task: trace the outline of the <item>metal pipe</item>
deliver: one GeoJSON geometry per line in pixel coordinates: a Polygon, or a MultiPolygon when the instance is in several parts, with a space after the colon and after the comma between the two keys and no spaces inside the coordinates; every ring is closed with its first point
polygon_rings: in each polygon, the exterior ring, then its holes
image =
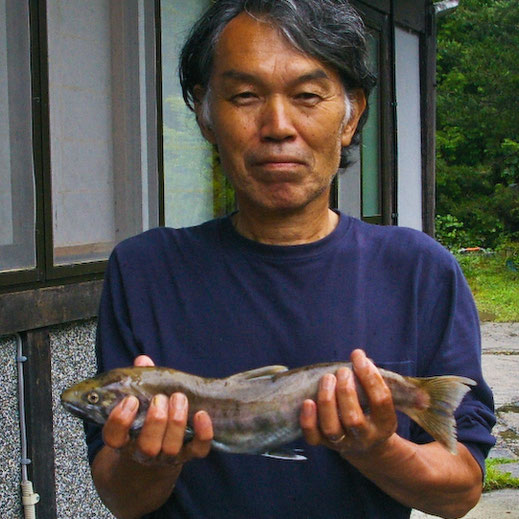
{"type": "Polygon", "coordinates": [[[21,336],[16,333],[17,351],[18,388],[19,420],[20,430],[21,452],[21,479],[22,501],[25,519],[36,519],[36,514],[35,505],[40,501],[40,496],[34,492],[32,483],[28,478],[28,474],[27,465],[32,462],[28,457],[27,436],[25,400],[23,363],[28,359],[23,354],[23,348],[21,336]]]}

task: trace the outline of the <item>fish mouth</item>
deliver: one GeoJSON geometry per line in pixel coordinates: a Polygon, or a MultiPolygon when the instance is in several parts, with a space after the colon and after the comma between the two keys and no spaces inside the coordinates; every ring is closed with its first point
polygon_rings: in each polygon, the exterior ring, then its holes
{"type": "Polygon", "coordinates": [[[87,418],[86,413],[84,409],[77,405],[71,402],[66,400],[62,397],[61,402],[64,408],[72,414],[81,418],[87,418]]]}
{"type": "Polygon", "coordinates": [[[62,399],[61,402],[64,408],[73,415],[80,419],[95,424],[99,425],[103,425],[105,420],[103,416],[100,416],[98,410],[86,409],[72,402],[68,401],[62,399]]]}

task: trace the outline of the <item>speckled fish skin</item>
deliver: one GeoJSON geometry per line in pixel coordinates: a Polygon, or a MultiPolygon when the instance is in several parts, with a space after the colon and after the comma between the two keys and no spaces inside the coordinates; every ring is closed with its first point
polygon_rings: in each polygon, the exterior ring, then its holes
{"type": "MultiPolygon", "coordinates": [[[[79,383],[64,391],[61,397],[64,407],[73,414],[83,419],[103,425],[113,408],[126,396],[135,395],[141,404],[131,430],[139,432],[151,401],[159,393],[169,396],[176,392],[185,393],[189,403],[188,430],[196,411],[205,410],[212,419],[214,433],[213,448],[224,452],[268,455],[280,447],[300,437],[302,433],[299,423],[301,405],[305,399],[316,399],[320,379],[327,373],[334,373],[341,367],[351,368],[351,363],[322,363],[289,370],[283,366],[269,366],[235,374],[226,378],[205,378],[164,367],[131,367],[115,369],[79,383]]],[[[456,434],[453,414],[473,381],[464,377],[446,376],[423,378],[404,377],[391,371],[380,369],[380,373],[391,391],[395,408],[408,415],[450,451],[456,453],[456,434]]],[[[360,384],[356,382],[359,400],[364,410],[369,410],[368,401],[360,384]]]]}

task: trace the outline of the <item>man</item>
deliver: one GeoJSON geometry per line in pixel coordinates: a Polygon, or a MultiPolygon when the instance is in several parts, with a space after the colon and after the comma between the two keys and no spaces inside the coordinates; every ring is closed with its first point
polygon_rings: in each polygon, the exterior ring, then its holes
{"type": "Polygon", "coordinates": [[[367,225],[328,209],[330,184],[339,166],[341,150],[350,146],[360,126],[372,79],[366,67],[362,22],[346,1],[317,0],[225,1],[215,3],[194,29],[184,49],[181,74],[185,97],[194,109],[203,135],[218,148],[223,168],[235,188],[238,211],[228,217],[188,229],[155,229],[120,244],[110,259],[100,311],[98,333],[99,370],[127,364],[168,366],[204,376],[222,376],[268,364],[299,365],[352,358],[353,370],[369,396],[370,413],[360,409],[351,370],[345,369],[323,376],[317,400],[302,403],[300,423],[306,442],[299,442],[309,461],[291,462],[211,451],[212,418],[202,411],[193,416],[194,440],[182,445],[189,403],[183,394],[158,395],[150,407],[142,431],[134,442],[128,437],[139,403],[131,396],[113,410],[102,432],[90,426],[88,432],[93,478],[102,499],[117,517],[299,518],[334,517],[407,518],[412,507],[448,517],[461,517],[480,497],[484,458],[491,445],[492,397],[481,375],[477,313],[463,277],[451,256],[421,232],[367,225]],[[457,417],[459,440],[457,456],[449,453],[408,420],[396,416],[389,391],[373,362],[406,375],[462,374],[479,383],[461,405],[457,417]]]}

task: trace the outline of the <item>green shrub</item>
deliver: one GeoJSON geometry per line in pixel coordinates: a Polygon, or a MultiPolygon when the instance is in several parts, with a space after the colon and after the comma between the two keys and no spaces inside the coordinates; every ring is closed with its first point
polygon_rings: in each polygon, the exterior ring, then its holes
{"type": "Polygon", "coordinates": [[[464,224],[451,214],[444,215],[437,215],[435,219],[435,236],[438,241],[447,248],[452,251],[454,251],[466,246],[468,237],[466,232],[464,229],[464,224]]]}

